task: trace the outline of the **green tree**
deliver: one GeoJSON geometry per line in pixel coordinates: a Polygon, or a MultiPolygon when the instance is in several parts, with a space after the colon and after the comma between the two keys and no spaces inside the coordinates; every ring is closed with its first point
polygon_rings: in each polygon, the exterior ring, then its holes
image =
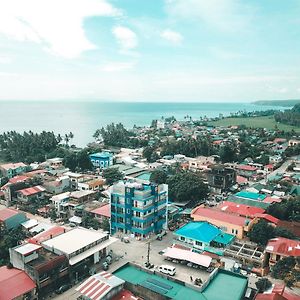
{"type": "Polygon", "coordinates": [[[105,231],[110,232],[110,223],[108,218],[105,218],[101,224],[101,228],[105,231]]]}
{"type": "Polygon", "coordinates": [[[54,207],[50,209],[49,215],[51,220],[54,221],[56,220],[58,216],[57,215],[56,209],[54,207]]]}
{"type": "Polygon", "coordinates": [[[155,170],[151,173],[150,177],[150,181],[158,184],[165,184],[167,180],[167,173],[165,171],[161,170],[155,170]]]}
{"type": "Polygon", "coordinates": [[[192,205],[195,205],[204,201],[207,196],[208,192],[208,186],[203,182],[203,178],[199,173],[189,172],[181,172],[169,177],[167,181],[169,188],[169,197],[171,201],[180,202],[188,202],[192,205]]]}
{"type": "Polygon", "coordinates": [[[154,162],[159,158],[156,152],[156,149],[153,147],[148,146],[144,148],[143,153],[143,157],[147,159],[148,162],[154,162]]]}
{"type": "Polygon", "coordinates": [[[260,278],[255,284],[257,288],[259,293],[262,293],[267,290],[272,286],[272,284],[269,279],[262,277],[264,278],[260,278]]]}
{"type": "Polygon", "coordinates": [[[0,227],[0,265],[4,265],[8,263],[9,261],[9,248],[12,248],[18,245],[22,241],[26,238],[26,234],[24,233],[20,227],[8,230],[2,227],[0,227]]]}
{"type": "Polygon", "coordinates": [[[93,217],[85,213],[84,214],[82,218],[82,226],[86,228],[92,228],[96,230],[98,230],[100,227],[100,223],[93,217]]]}
{"type": "Polygon", "coordinates": [[[118,181],[123,179],[124,177],[122,173],[116,168],[110,168],[103,170],[103,176],[106,180],[106,184],[109,185],[111,185],[118,181]]]}
{"type": "Polygon", "coordinates": [[[273,238],[274,236],[274,227],[270,225],[264,220],[260,220],[258,223],[254,224],[250,231],[249,230],[248,236],[250,240],[257,243],[261,245],[266,245],[269,239],[273,238]]]}
{"type": "Polygon", "coordinates": [[[233,145],[226,144],[225,146],[221,147],[219,154],[220,158],[223,164],[224,163],[229,162],[233,162],[237,160],[237,150],[235,146],[233,145]]]}

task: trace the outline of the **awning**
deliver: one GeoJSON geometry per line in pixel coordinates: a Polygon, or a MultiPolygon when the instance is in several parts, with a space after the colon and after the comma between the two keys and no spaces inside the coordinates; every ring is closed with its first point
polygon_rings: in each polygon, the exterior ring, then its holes
{"type": "Polygon", "coordinates": [[[188,250],[185,250],[177,248],[167,248],[167,249],[163,255],[164,256],[169,257],[174,259],[183,260],[194,263],[198,265],[200,265],[204,267],[209,267],[210,264],[212,260],[212,258],[206,255],[199,254],[188,250]]]}
{"type": "Polygon", "coordinates": [[[117,241],[117,239],[112,237],[109,238],[109,239],[83,252],[69,259],[69,263],[70,265],[74,265],[79,262],[92,255],[98,252],[107,247],[113,243],[117,241]]]}

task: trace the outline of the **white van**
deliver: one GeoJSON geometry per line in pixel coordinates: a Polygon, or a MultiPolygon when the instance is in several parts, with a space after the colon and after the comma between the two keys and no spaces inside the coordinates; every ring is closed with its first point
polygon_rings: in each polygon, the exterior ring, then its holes
{"type": "Polygon", "coordinates": [[[171,276],[174,276],[176,272],[176,268],[169,265],[162,265],[158,267],[158,270],[163,273],[171,276]]]}

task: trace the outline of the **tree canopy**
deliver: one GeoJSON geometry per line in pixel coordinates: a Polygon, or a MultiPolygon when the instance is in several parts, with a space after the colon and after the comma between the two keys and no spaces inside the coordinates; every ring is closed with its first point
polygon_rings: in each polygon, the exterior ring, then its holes
{"type": "Polygon", "coordinates": [[[169,186],[169,197],[171,201],[178,202],[189,202],[192,206],[204,201],[203,200],[207,197],[208,191],[208,186],[203,182],[203,178],[199,173],[189,172],[180,172],[168,178],[167,183],[169,186]]]}
{"type": "Polygon", "coordinates": [[[279,219],[284,220],[296,221],[300,221],[300,198],[298,197],[299,198],[288,200],[286,200],[279,203],[275,203],[269,206],[267,210],[267,213],[279,219]]]}
{"type": "Polygon", "coordinates": [[[167,173],[165,171],[161,170],[155,170],[151,173],[150,177],[150,181],[158,184],[165,184],[167,180],[167,173]]]}
{"type": "Polygon", "coordinates": [[[14,162],[23,161],[29,163],[37,161],[40,162],[44,161],[47,157],[48,154],[57,149],[61,139],[52,132],[48,132],[44,131],[40,133],[34,133],[31,131],[20,134],[15,131],[11,131],[0,134],[0,154],[4,161],[9,161],[14,162]]]}
{"type": "Polygon", "coordinates": [[[268,224],[265,220],[260,220],[258,223],[254,224],[250,231],[249,230],[248,236],[250,240],[257,243],[261,245],[265,245],[267,244],[269,239],[271,239],[275,237],[283,237],[292,239],[296,237],[289,231],[283,228],[277,227],[274,228],[273,226],[268,224]]]}
{"type": "Polygon", "coordinates": [[[122,173],[116,168],[110,168],[103,170],[103,176],[106,180],[106,184],[109,185],[111,185],[118,181],[123,179],[124,177],[122,173]]]}

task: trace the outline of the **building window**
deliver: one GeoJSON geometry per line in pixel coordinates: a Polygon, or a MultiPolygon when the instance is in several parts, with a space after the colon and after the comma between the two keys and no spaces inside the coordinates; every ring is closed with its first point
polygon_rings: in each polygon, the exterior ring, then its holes
{"type": "Polygon", "coordinates": [[[202,242],[197,241],[194,243],[198,246],[202,246],[202,242]]]}

